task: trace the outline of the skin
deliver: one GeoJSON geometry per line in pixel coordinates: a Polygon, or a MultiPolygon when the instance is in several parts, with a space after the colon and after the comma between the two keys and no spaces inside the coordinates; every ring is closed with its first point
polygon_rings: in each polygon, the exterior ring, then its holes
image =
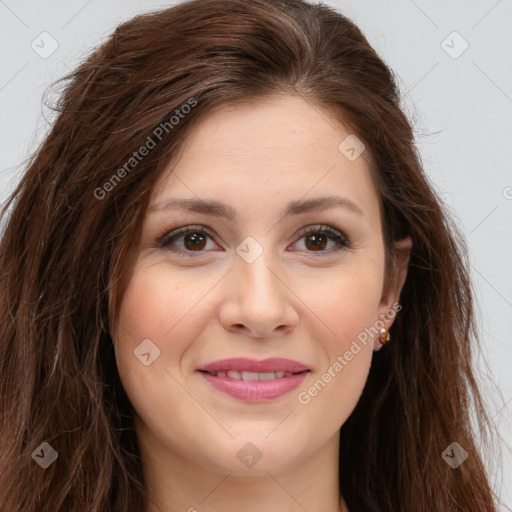
{"type": "Polygon", "coordinates": [[[405,280],[411,242],[409,238],[396,243],[396,271],[394,284],[384,287],[384,250],[379,202],[365,153],[352,162],[337,148],[350,131],[327,112],[297,96],[286,95],[221,109],[208,115],[191,133],[179,155],[154,189],[141,238],[138,257],[121,303],[114,336],[117,364],[124,388],[136,412],[136,428],[150,500],[149,512],[266,510],[319,512],[348,510],[338,490],[339,429],[352,412],[364,388],[374,351],[382,347],[375,335],[356,353],[306,405],[298,400],[299,393],[305,393],[351,347],[359,334],[382,318],[388,330],[394,319],[389,317],[405,280]],[[283,357],[304,363],[311,371],[298,388],[270,402],[255,403],[239,400],[214,389],[196,369],[209,362],[230,357],[266,358],[283,357]],[[222,201],[237,211],[235,220],[157,206],[171,197],[222,201]],[[284,208],[289,202],[336,194],[357,204],[362,214],[338,206],[283,218],[284,208]],[[162,235],[184,226],[203,226],[211,229],[198,252],[186,234],[163,249],[156,242],[162,235]],[[349,238],[350,246],[333,253],[338,243],[320,234],[320,249],[302,232],[306,226],[329,225],[349,238]],[[258,242],[264,252],[250,264],[235,251],[248,235],[258,242]],[[146,367],[133,352],[147,338],[161,351],[158,357],[146,367]],[[250,441],[262,455],[256,464],[248,468],[236,455],[250,441]],[[192,257],[177,254],[179,250],[191,252],[192,257]]]}

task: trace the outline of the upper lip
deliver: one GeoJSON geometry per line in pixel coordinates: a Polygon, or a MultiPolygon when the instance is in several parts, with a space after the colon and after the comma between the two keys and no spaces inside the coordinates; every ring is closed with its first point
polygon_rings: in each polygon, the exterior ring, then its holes
{"type": "Polygon", "coordinates": [[[241,372],[244,371],[262,373],[284,371],[284,372],[299,373],[310,369],[303,364],[286,358],[270,358],[262,360],[258,360],[246,358],[231,358],[212,362],[198,368],[199,371],[213,372],[233,370],[241,372]]]}

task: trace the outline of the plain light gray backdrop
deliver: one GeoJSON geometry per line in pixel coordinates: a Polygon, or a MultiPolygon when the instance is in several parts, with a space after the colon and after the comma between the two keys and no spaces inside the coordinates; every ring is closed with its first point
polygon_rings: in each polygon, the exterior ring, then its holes
{"type": "MultiPolygon", "coordinates": [[[[503,510],[512,510],[512,371],[512,346],[509,322],[512,318],[512,276],[509,268],[512,257],[512,34],[512,0],[390,0],[335,0],[326,2],[354,20],[380,55],[396,73],[404,98],[406,112],[415,129],[417,143],[426,171],[465,234],[470,249],[471,271],[478,302],[485,359],[489,362],[490,374],[501,391],[490,396],[489,409],[504,438],[502,479],[497,479],[496,488],[504,503],[503,510]]],[[[4,201],[21,176],[23,159],[38,146],[48,129],[49,113],[41,107],[42,95],[49,84],[73,68],[121,22],[139,13],[171,6],[178,2],[151,0],[0,0],[0,39],[2,47],[0,77],[0,202],[4,201]]],[[[485,367],[481,365],[482,381],[489,379],[485,367]]],[[[491,393],[491,386],[483,383],[483,393],[491,393]]]]}

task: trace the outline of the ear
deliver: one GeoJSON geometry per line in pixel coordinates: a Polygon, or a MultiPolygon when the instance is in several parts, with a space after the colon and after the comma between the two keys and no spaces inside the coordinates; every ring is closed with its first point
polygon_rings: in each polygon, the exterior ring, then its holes
{"type": "MultiPolygon", "coordinates": [[[[392,274],[389,279],[384,280],[385,284],[383,288],[381,299],[379,306],[379,319],[383,323],[386,330],[389,330],[394,321],[398,313],[397,306],[404,283],[407,276],[407,271],[412,245],[411,237],[407,237],[393,243],[393,247],[392,274]]],[[[374,339],[374,350],[379,350],[382,346],[380,342],[378,334],[374,339]]]]}

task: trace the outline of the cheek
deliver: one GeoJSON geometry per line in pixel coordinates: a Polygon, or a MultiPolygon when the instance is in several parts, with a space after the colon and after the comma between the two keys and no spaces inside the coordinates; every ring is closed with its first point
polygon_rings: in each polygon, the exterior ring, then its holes
{"type": "Polygon", "coordinates": [[[344,423],[355,407],[365,386],[373,354],[373,338],[376,334],[375,323],[378,319],[378,307],[381,296],[382,270],[380,262],[368,261],[366,265],[355,267],[331,280],[329,286],[323,287],[323,293],[315,294],[313,310],[322,312],[319,316],[328,329],[321,329],[327,334],[321,341],[326,357],[322,367],[309,379],[303,394],[298,401],[327,423],[338,427],[344,423]]]}
{"type": "Polygon", "coordinates": [[[138,265],[128,285],[122,300],[116,327],[116,339],[120,349],[124,349],[128,346],[132,351],[143,339],[150,338],[162,351],[177,351],[186,339],[191,337],[191,333],[197,331],[200,326],[197,321],[205,316],[197,314],[201,308],[200,298],[207,292],[209,282],[202,280],[196,279],[191,283],[185,278],[173,275],[162,265],[138,265]]]}
{"type": "Polygon", "coordinates": [[[123,297],[120,309],[117,331],[124,340],[126,332],[130,334],[134,341],[145,338],[160,338],[171,327],[177,308],[168,308],[172,295],[176,296],[175,303],[181,303],[179,296],[179,286],[171,288],[161,285],[165,284],[158,280],[157,276],[148,271],[136,270],[133,275],[123,297]]]}
{"type": "MultiPolygon", "coordinates": [[[[121,302],[115,332],[116,362],[124,389],[137,414],[141,417],[157,431],[167,432],[164,420],[180,414],[187,416],[193,412],[195,405],[179,382],[180,367],[182,356],[204,327],[203,323],[208,320],[208,316],[200,306],[205,303],[200,301],[207,291],[207,283],[201,284],[201,280],[194,279],[195,286],[170,274],[163,265],[138,265],[135,270],[126,289],[121,302]]],[[[171,434],[176,436],[176,443],[182,434],[177,427],[171,434]]]]}
{"type": "Polygon", "coordinates": [[[367,329],[373,325],[377,319],[380,295],[375,283],[367,283],[366,287],[364,282],[358,281],[358,287],[351,287],[344,282],[339,293],[331,300],[325,302],[322,316],[331,329],[335,334],[329,338],[329,351],[333,353],[347,350],[350,346],[352,341],[367,329]]]}
{"type": "Polygon", "coordinates": [[[159,262],[147,264],[138,263],[123,296],[116,323],[114,340],[118,370],[121,375],[129,373],[133,382],[140,378],[142,383],[147,380],[148,386],[153,387],[161,378],[152,382],[148,379],[155,371],[167,369],[171,372],[179,371],[183,355],[204,329],[206,324],[210,319],[208,293],[214,286],[219,277],[190,274],[180,276],[159,262]],[[145,366],[137,356],[148,353],[149,365],[145,366]]]}
{"type": "MultiPolygon", "coordinates": [[[[320,317],[328,327],[331,334],[326,341],[331,357],[345,351],[350,347],[352,340],[356,339],[358,335],[374,324],[378,318],[379,305],[381,301],[383,277],[383,259],[361,259],[349,266],[329,276],[315,294],[313,309],[320,312],[320,317]]],[[[313,297],[310,292],[309,297],[313,297]]]]}

